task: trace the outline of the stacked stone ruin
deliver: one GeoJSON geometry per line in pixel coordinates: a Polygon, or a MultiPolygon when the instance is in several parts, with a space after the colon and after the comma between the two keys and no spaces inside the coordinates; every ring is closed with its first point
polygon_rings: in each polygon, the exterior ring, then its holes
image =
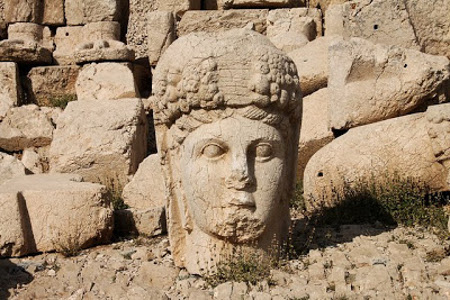
{"type": "Polygon", "coordinates": [[[160,162],[155,147],[151,95],[152,73],[164,51],[179,37],[201,31],[216,33],[236,28],[253,30],[267,36],[275,46],[289,55],[297,66],[303,97],[303,114],[298,157],[298,178],[304,181],[305,193],[319,199],[329,185],[343,177],[351,181],[368,175],[383,176],[387,170],[417,177],[438,191],[450,189],[449,161],[450,153],[450,80],[450,2],[445,0],[355,0],[210,0],[50,0],[0,0],[0,257],[21,256],[33,253],[56,250],[68,240],[75,239],[82,248],[110,241],[114,226],[120,234],[136,233],[152,236],[165,232],[165,197],[160,162]],[[123,199],[131,208],[113,212],[105,185],[109,182],[124,186],[123,199]],[[55,107],[59,101],[73,100],[63,109],[55,107]]]}

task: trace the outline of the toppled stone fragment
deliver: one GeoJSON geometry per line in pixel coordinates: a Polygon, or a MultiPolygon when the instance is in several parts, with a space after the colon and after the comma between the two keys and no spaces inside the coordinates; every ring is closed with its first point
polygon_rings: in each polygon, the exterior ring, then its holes
{"type": "Polygon", "coordinates": [[[81,174],[85,180],[97,182],[116,176],[122,182],[127,182],[127,176],[135,173],[139,164],[145,157],[147,146],[147,135],[146,118],[141,99],[121,99],[119,100],[77,101],[70,102],[64,111],[58,119],[53,141],[50,148],[50,172],[75,173],[81,174]]]}
{"type": "Polygon", "coordinates": [[[0,64],[0,122],[6,115],[7,111],[11,108],[19,105],[21,101],[20,102],[21,91],[21,87],[19,79],[18,68],[17,64],[12,62],[5,62],[0,64]]]}
{"type": "Polygon", "coordinates": [[[0,152],[0,185],[4,182],[12,178],[27,174],[24,166],[18,159],[13,156],[3,153],[0,152]]]}
{"type": "Polygon", "coordinates": [[[148,14],[148,36],[147,40],[148,50],[148,54],[150,65],[156,65],[161,55],[167,48],[175,39],[175,25],[173,15],[171,12],[160,11],[156,11],[148,14]]]}
{"type": "Polygon", "coordinates": [[[348,41],[342,41],[332,44],[329,48],[329,78],[328,85],[334,101],[330,110],[330,127],[340,130],[395,117],[419,110],[423,107],[433,103],[448,101],[446,94],[450,89],[450,63],[446,57],[429,55],[413,50],[394,46],[376,45],[360,38],[353,38],[348,41]]]}
{"type": "Polygon", "coordinates": [[[53,122],[55,117],[53,114],[54,110],[50,108],[40,108],[35,105],[28,105],[10,109],[6,116],[0,124],[0,149],[3,149],[7,151],[19,151],[31,147],[39,147],[51,144],[54,127],[53,122]]]}
{"type": "Polygon", "coordinates": [[[166,233],[166,218],[164,205],[159,207],[154,207],[149,209],[141,210],[135,209],[133,208],[115,211],[115,232],[120,236],[134,236],[138,235],[152,237],[166,233]]]}

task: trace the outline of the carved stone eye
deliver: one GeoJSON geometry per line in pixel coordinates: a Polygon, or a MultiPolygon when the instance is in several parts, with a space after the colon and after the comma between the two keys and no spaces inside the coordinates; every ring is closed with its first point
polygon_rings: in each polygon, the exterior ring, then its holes
{"type": "Polygon", "coordinates": [[[255,151],[256,157],[262,159],[267,159],[271,157],[273,152],[272,150],[272,146],[268,144],[260,144],[256,146],[255,151]]]}
{"type": "Polygon", "coordinates": [[[220,146],[216,144],[207,144],[202,150],[202,154],[209,158],[215,158],[219,157],[225,153],[225,149],[224,149],[220,146]]]}

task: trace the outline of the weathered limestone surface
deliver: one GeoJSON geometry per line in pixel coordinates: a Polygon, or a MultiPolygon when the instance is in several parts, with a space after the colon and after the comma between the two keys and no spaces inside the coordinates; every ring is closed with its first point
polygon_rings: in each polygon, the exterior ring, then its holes
{"type": "Polygon", "coordinates": [[[328,48],[330,44],[340,39],[338,36],[326,36],[324,37],[319,37],[300,48],[288,53],[288,55],[295,63],[299,73],[301,90],[304,96],[308,95],[327,86],[329,73],[328,70],[328,48]]]}
{"type": "Polygon", "coordinates": [[[201,8],[201,0],[155,0],[158,10],[165,11],[171,11],[175,13],[175,14],[179,16],[183,15],[186,11],[191,10],[200,10],[201,8]]]}
{"type": "Polygon", "coordinates": [[[83,30],[83,26],[68,26],[66,27],[58,27],[54,38],[55,48],[53,55],[56,62],[61,65],[66,64],[74,64],[73,57],[73,53],[75,50],[77,45],[83,43],[85,38],[83,30]]]}
{"type": "Polygon", "coordinates": [[[124,187],[122,197],[127,205],[138,210],[145,210],[156,207],[163,207],[165,204],[165,192],[163,176],[161,166],[160,158],[158,154],[154,154],[149,156],[140,164],[138,169],[132,180],[124,187]]]}
{"type": "Polygon", "coordinates": [[[298,1],[294,0],[213,0],[206,2],[211,2],[208,9],[218,9],[241,8],[280,8],[293,7],[306,6],[303,0],[298,1]]]}
{"type": "Polygon", "coordinates": [[[148,17],[150,13],[156,10],[157,5],[155,0],[129,0],[129,15],[126,36],[126,43],[135,51],[136,55],[136,59],[145,58],[148,54],[148,48],[147,44],[148,36],[148,29],[150,26],[148,21],[148,17]]]}
{"type": "Polygon", "coordinates": [[[71,65],[73,66],[53,66],[35,67],[31,69],[27,76],[29,85],[28,88],[28,95],[33,103],[35,103],[40,106],[51,106],[55,100],[68,97],[73,99],[76,94],[75,89],[75,84],[81,67],[71,65]]]}
{"type": "Polygon", "coordinates": [[[239,10],[217,11],[189,11],[184,14],[178,26],[178,35],[181,36],[194,32],[202,31],[207,32],[223,32],[223,31],[235,28],[249,28],[261,33],[265,33],[267,28],[267,19],[269,11],[266,9],[254,9],[252,10],[239,10]]]}
{"type": "Polygon", "coordinates": [[[420,50],[420,46],[413,26],[410,21],[407,9],[403,0],[384,1],[384,0],[362,0],[347,2],[341,5],[331,6],[326,12],[326,35],[340,35],[345,38],[358,37],[366,39],[374,43],[380,44],[393,45],[420,50]]]}
{"type": "Polygon", "coordinates": [[[6,115],[7,111],[11,108],[19,105],[21,101],[20,102],[21,90],[21,86],[19,80],[18,67],[16,63],[10,62],[2,62],[0,65],[0,122],[6,115]]]}
{"type": "Polygon", "coordinates": [[[17,159],[13,156],[3,153],[0,152],[0,185],[4,182],[12,178],[26,174],[26,171],[24,165],[17,159]]]}
{"type": "Polygon", "coordinates": [[[164,205],[143,210],[134,209],[133,208],[115,211],[115,232],[121,236],[130,236],[137,235],[151,237],[166,233],[166,218],[164,205]]]}
{"type": "Polygon", "coordinates": [[[61,26],[65,24],[64,13],[64,0],[45,0],[44,2],[43,19],[42,23],[46,25],[52,25],[61,26]]]}
{"type": "Polygon", "coordinates": [[[70,102],[57,121],[57,128],[54,133],[54,138],[50,148],[50,172],[73,173],[81,174],[85,180],[96,182],[116,176],[123,182],[127,181],[127,176],[135,173],[139,164],[145,157],[147,146],[146,140],[147,136],[145,113],[140,99],[122,99],[118,100],[78,101],[70,102]]]}
{"type": "Polygon", "coordinates": [[[39,147],[51,144],[54,127],[53,122],[61,110],[43,107],[41,108],[35,105],[27,105],[10,109],[6,116],[0,124],[0,149],[3,149],[7,151],[19,151],[31,147],[39,147]]]}
{"type": "MultiPolygon", "coordinates": [[[[17,236],[20,240],[22,236],[29,249],[26,253],[16,253],[22,255],[37,252],[57,250],[72,243],[83,248],[109,241],[112,233],[113,223],[112,210],[109,202],[106,198],[106,190],[104,186],[98,184],[81,182],[81,177],[75,175],[53,174],[41,174],[18,177],[10,180],[0,186],[0,202],[22,201],[25,208],[20,209],[20,219],[22,223],[22,234],[17,236]],[[16,199],[10,195],[16,195],[16,199]]],[[[10,219],[11,224],[16,220],[10,219]]]]}
{"type": "Polygon", "coordinates": [[[95,22],[89,23],[83,26],[83,31],[84,39],[89,41],[104,40],[115,40],[120,41],[120,25],[118,22],[110,21],[102,21],[100,22],[95,22]]]}
{"type": "Polygon", "coordinates": [[[65,0],[65,16],[67,25],[83,25],[91,22],[106,21],[115,21],[119,19],[120,9],[120,5],[119,0],[65,0]]]}
{"type": "Polygon", "coordinates": [[[139,97],[139,92],[136,85],[133,73],[133,66],[129,63],[92,63],[84,66],[81,70],[76,81],[75,87],[78,100],[110,100],[125,98],[134,98],[139,97]]]}
{"type": "Polygon", "coordinates": [[[148,13],[148,37],[147,41],[148,47],[148,54],[150,65],[154,66],[158,61],[161,55],[167,48],[175,39],[175,21],[172,13],[164,11],[157,11],[148,13]]]}
{"type": "MultiPolygon", "coordinates": [[[[388,174],[392,175],[396,173],[405,177],[409,176],[417,178],[428,184],[434,190],[449,189],[448,178],[449,168],[436,159],[435,145],[432,141],[428,132],[430,128],[440,121],[434,116],[435,124],[427,119],[428,112],[420,113],[388,120],[351,129],[345,134],[319,150],[310,160],[306,167],[304,175],[304,191],[308,198],[308,209],[319,208],[323,205],[330,205],[322,199],[327,199],[331,192],[332,182],[336,189],[344,180],[351,183],[359,179],[366,179],[372,176],[380,183],[388,174]]],[[[449,104],[443,104],[433,107],[434,114],[438,114],[441,119],[448,118],[449,104]]],[[[435,142],[449,135],[440,130],[439,138],[435,138],[435,142]]],[[[440,153],[444,152],[448,153],[448,143],[441,146],[440,153]]],[[[444,124],[448,124],[447,120],[444,124]]]]}
{"type": "Polygon", "coordinates": [[[163,54],[154,72],[153,87],[153,104],[158,146],[164,176],[168,214],[168,225],[173,257],[176,265],[183,266],[191,273],[201,274],[215,268],[216,263],[226,258],[237,249],[254,252],[265,252],[274,244],[274,237],[281,244],[287,232],[289,217],[288,203],[294,186],[301,114],[301,95],[296,67],[292,60],[265,37],[254,31],[237,29],[221,33],[196,33],[179,38],[163,54]]]}
{"type": "Polygon", "coordinates": [[[324,13],[331,5],[335,5],[344,3],[349,1],[351,0],[310,0],[309,2],[308,0],[309,7],[314,8],[320,8],[324,13]]]}
{"type": "Polygon", "coordinates": [[[291,9],[283,9],[271,10],[268,15],[267,22],[268,22],[267,35],[274,45],[287,52],[292,51],[303,46],[310,41],[314,40],[318,36],[322,36],[322,13],[319,9],[297,8],[291,9]]]}
{"type": "Polygon", "coordinates": [[[134,61],[135,57],[134,51],[123,43],[119,41],[113,40],[99,40],[94,42],[89,42],[78,45],[73,54],[74,59],[75,63],[80,64],[90,62],[119,61],[126,61],[130,62],[134,61]]]}
{"type": "Polygon", "coordinates": [[[39,64],[50,64],[52,61],[52,54],[50,50],[41,46],[35,42],[30,42],[19,40],[2,40],[0,43],[0,61],[9,62],[13,62],[25,64],[30,64],[34,65],[39,64]]]}
{"type": "Polygon", "coordinates": [[[26,169],[30,171],[34,174],[47,173],[49,169],[48,155],[49,145],[44,147],[34,148],[28,148],[23,151],[21,159],[22,164],[26,167],[26,169]]]}
{"type": "Polygon", "coordinates": [[[419,109],[434,102],[448,101],[448,97],[444,94],[449,92],[450,78],[450,63],[446,57],[429,55],[414,50],[401,48],[395,46],[375,45],[365,40],[353,37],[350,41],[341,41],[329,46],[329,77],[328,86],[333,97],[333,106],[330,110],[330,127],[337,129],[345,129],[386,119],[406,114],[419,109]]]}
{"type": "Polygon", "coordinates": [[[37,0],[5,0],[4,3],[4,9],[5,19],[6,23],[25,22],[29,22],[38,23],[42,20],[43,6],[43,1],[37,0]]]}
{"type": "Polygon", "coordinates": [[[328,89],[324,88],[308,96],[303,98],[303,110],[299,144],[297,180],[300,181],[303,179],[303,174],[306,166],[309,160],[318,150],[331,142],[334,138],[333,134],[328,125],[328,113],[329,101],[333,101],[328,89]]]}

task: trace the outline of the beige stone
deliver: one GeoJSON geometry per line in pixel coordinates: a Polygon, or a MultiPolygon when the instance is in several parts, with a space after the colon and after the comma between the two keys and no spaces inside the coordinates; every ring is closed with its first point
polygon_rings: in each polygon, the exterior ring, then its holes
{"type": "Polygon", "coordinates": [[[213,269],[218,261],[227,259],[238,250],[268,254],[269,249],[274,242],[282,244],[288,230],[289,220],[288,200],[291,196],[295,180],[299,128],[301,116],[301,96],[295,63],[265,37],[255,31],[236,29],[221,33],[198,33],[179,38],[163,54],[154,72],[153,89],[153,103],[158,146],[166,189],[169,236],[173,258],[177,266],[183,266],[191,273],[201,274],[213,269]]]}
{"type": "Polygon", "coordinates": [[[10,24],[8,28],[8,39],[13,43],[22,43],[32,48],[35,47],[43,47],[47,49],[51,52],[54,48],[52,34],[49,27],[44,26],[33,23],[17,23],[13,24],[10,24]]]}
{"type": "Polygon", "coordinates": [[[64,0],[45,0],[44,2],[43,15],[43,19],[42,23],[46,25],[52,25],[61,26],[65,24],[64,13],[64,0]]]}
{"type": "Polygon", "coordinates": [[[292,9],[283,9],[271,10],[268,15],[267,22],[268,22],[267,35],[273,44],[287,53],[303,46],[317,37],[322,35],[322,15],[321,11],[317,9],[299,8],[294,8],[292,9]]]}
{"type": "Polygon", "coordinates": [[[155,0],[158,10],[165,11],[171,11],[180,16],[184,14],[186,11],[191,10],[200,10],[201,8],[201,0],[155,0]]]}
{"type": "Polygon", "coordinates": [[[154,262],[142,262],[141,266],[137,275],[136,274],[135,282],[139,285],[146,287],[150,287],[164,290],[168,290],[175,282],[178,273],[176,269],[167,267],[167,266],[155,264],[154,262]]]}
{"type": "Polygon", "coordinates": [[[113,40],[99,40],[94,42],[87,42],[77,46],[73,54],[74,59],[75,63],[80,64],[91,62],[118,61],[127,61],[131,62],[134,61],[135,57],[134,51],[123,43],[119,41],[113,40]]]}
{"type": "Polygon", "coordinates": [[[25,22],[29,22],[38,23],[42,20],[43,6],[43,1],[37,0],[6,0],[4,3],[4,9],[5,19],[6,23],[25,22]]]}
{"type": "Polygon", "coordinates": [[[2,62],[0,65],[0,121],[5,117],[8,110],[13,107],[18,106],[21,102],[21,87],[19,79],[18,67],[16,63],[10,62],[2,62]]]}
{"type": "Polygon", "coordinates": [[[69,104],[56,122],[57,128],[54,133],[54,138],[50,148],[50,172],[75,173],[81,174],[84,179],[95,182],[117,176],[120,181],[125,182],[128,175],[134,174],[139,164],[145,157],[147,146],[147,127],[145,113],[140,99],[122,99],[118,100],[74,101],[69,104]]]}
{"type": "Polygon", "coordinates": [[[325,14],[325,19],[326,26],[325,35],[339,35],[345,38],[356,37],[363,38],[378,44],[393,45],[420,50],[420,46],[415,33],[414,28],[409,19],[408,11],[405,5],[405,1],[399,0],[386,1],[382,0],[361,0],[357,1],[353,1],[329,7],[325,14]]]}
{"type": "Polygon", "coordinates": [[[450,76],[450,63],[446,57],[429,55],[417,51],[394,46],[376,45],[360,38],[353,38],[349,41],[342,41],[332,44],[329,48],[329,75],[328,86],[333,97],[333,105],[330,111],[330,126],[335,129],[341,130],[398,116],[422,109],[426,105],[437,102],[447,101],[445,93],[449,92],[450,76]]]}
{"type": "Polygon", "coordinates": [[[156,11],[148,14],[148,30],[147,28],[148,34],[147,44],[148,46],[148,54],[150,65],[154,66],[158,61],[161,55],[167,48],[175,39],[175,23],[173,15],[171,12],[160,11],[156,11]]]}
{"type": "Polygon", "coordinates": [[[140,210],[144,210],[155,207],[160,207],[165,205],[165,189],[159,154],[154,154],[149,156],[140,164],[138,169],[132,180],[125,186],[122,195],[124,202],[132,208],[140,210]]]}
{"type": "Polygon", "coordinates": [[[85,36],[84,40],[94,41],[99,40],[116,40],[116,41],[120,40],[120,25],[118,22],[110,21],[104,21],[102,22],[94,22],[86,24],[83,28],[83,35],[85,36]]]}
{"type": "Polygon", "coordinates": [[[269,11],[265,9],[259,10],[239,10],[217,11],[189,11],[184,14],[178,26],[178,34],[180,37],[189,33],[202,31],[209,32],[222,32],[229,29],[250,27],[252,29],[260,33],[265,33],[267,28],[267,19],[269,11]]]}
{"type": "Polygon", "coordinates": [[[54,40],[55,44],[55,50],[53,54],[54,58],[57,63],[61,65],[70,64],[74,64],[73,53],[77,45],[83,43],[85,38],[83,30],[83,26],[69,26],[65,27],[57,27],[54,40]]]}
{"type": "Polygon", "coordinates": [[[29,85],[29,91],[28,95],[33,103],[35,103],[40,106],[54,106],[58,100],[70,99],[71,100],[76,99],[75,83],[81,67],[75,66],[45,66],[43,67],[35,67],[31,69],[27,76],[29,85]]]}
{"type": "Polygon", "coordinates": [[[51,50],[42,46],[35,42],[32,42],[20,40],[2,40],[0,43],[0,61],[7,62],[14,62],[24,64],[50,64],[52,61],[52,55],[51,50]]]}
{"type": "Polygon", "coordinates": [[[26,167],[26,169],[30,171],[34,174],[47,173],[49,169],[48,154],[49,146],[44,147],[34,148],[28,148],[23,151],[21,159],[22,164],[26,167]]]}
{"type": "Polygon", "coordinates": [[[300,86],[304,96],[311,94],[318,90],[327,86],[329,73],[328,70],[328,48],[330,44],[340,39],[338,36],[327,36],[325,37],[319,37],[300,48],[288,53],[288,56],[292,58],[296,65],[300,76],[300,86]]]}
{"type": "Polygon", "coordinates": [[[311,0],[307,2],[310,8],[317,8],[322,10],[324,13],[330,6],[344,3],[349,1],[351,0],[311,0]]]}
{"type": "Polygon", "coordinates": [[[127,45],[131,47],[135,51],[136,55],[136,59],[147,58],[148,54],[148,47],[147,43],[148,39],[148,28],[150,27],[149,23],[147,19],[151,12],[156,10],[157,6],[154,0],[129,0],[129,13],[127,29],[126,34],[126,41],[127,45]]]}
{"type": "Polygon", "coordinates": [[[71,244],[84,248],[109,241],[113,226],[112,210],[106,196],[106,190],[104,186],[98,184],[81,182],[80,176],[57,174],[40,174],[18,177],[5,182],[0,188],[0,200],[15,193],[20,200],[24,201],[28,215],[21,215],[22,221],[25,225],[24,232],[28,230],[32,233],[33,238],[25,241],[38,252],[58,250],[71,244]]]}
{"type": "Polygon", "coordinates": [[[119,19],[120,9],[120,5],[119,0],[65,0],[65,16],[67,25],[83,25],[91,22],[108,21],[115,21],[119,19]]]}
{"type": "MultiPolygon", "coordinates": [[[[392,119],[351,129],[345,134],[319,150],[310,160],[306,167],[304,175],[304,189],[309,209],[319,208],[323,205],[332,204],[327,202],[331,195],[332,184],[337,191],[344,180],[350,183],[360,180],[369,179],[372,175],[376,181],[381,182],[389,175],[397,174],[403,177],[412,177],[417,178],[429,185],[434,190],[449,189],[448,178],[448,166],[436,159],[433,143],[428,132],[437,124],[427,120],[426,112],[392,119]]],[[[449,104],[441,104],[432,109],[435,111],[439,109],[443,119],[448,117],[449,104]]],[[[441,130],[436,136],[446,136],[441,130]]]]}
{"type": "Polygon", "coordinates": [[[321,148],[328,144],[334,139],[333,132],[329,129],[328,122],[328,101],[332,100],[329,94],[329,90],[325,88],[303,98],[303,110],[299,144],[298,159],[298,167],[297,178],[300,182],[303,178],[303,174],[306,166],[310,158],[321,148]]]}
{"type": "Polygon", "coordinates": [[[306,6],[303,0],[299,1],[293,0],[216,0],[212,2],[216,5],[211,5],[210,9],[215,9],[220,8],[218,9],[241,8],[280,8],[293,7],[306,6]]]}
{"type": "Polygon", "coordinates": [[[81,70],[77,79],[75,87],[78,100],[82,101],[91,100],[110,100],[125,98],[134,98],[139,97],[139,92],[136,85],[133,73],[133,66],[129,63],[92,63],[84,66],[81,70]]]}
{"type": "Polygon", "coordinates": [[[0,185],[4,182],[12,178],[26,174],[26,171],[24,165],[17,159],[13,156],[3,153],[0,152],[0,185]]]}
{"type": "Polygon", "coordinates": [[[115,212],[115,232],[121,236],[131,236],[135,235],[151,237],[166,233],[166,218],[164,206],[155,207],[149,209],[141,210],[131,208],[129,209],[119,210],[115,212]]]}
{"type": "Polygon", "coordinates": [[[48,108],[40,108],[35,105],[27,105],[10,109],[6,116],[0,124],[0,148],[9,151],[19,151],[31,147],[39,147],[51,144],[54,128],[53,121],[52,109],[48,108]]]}

